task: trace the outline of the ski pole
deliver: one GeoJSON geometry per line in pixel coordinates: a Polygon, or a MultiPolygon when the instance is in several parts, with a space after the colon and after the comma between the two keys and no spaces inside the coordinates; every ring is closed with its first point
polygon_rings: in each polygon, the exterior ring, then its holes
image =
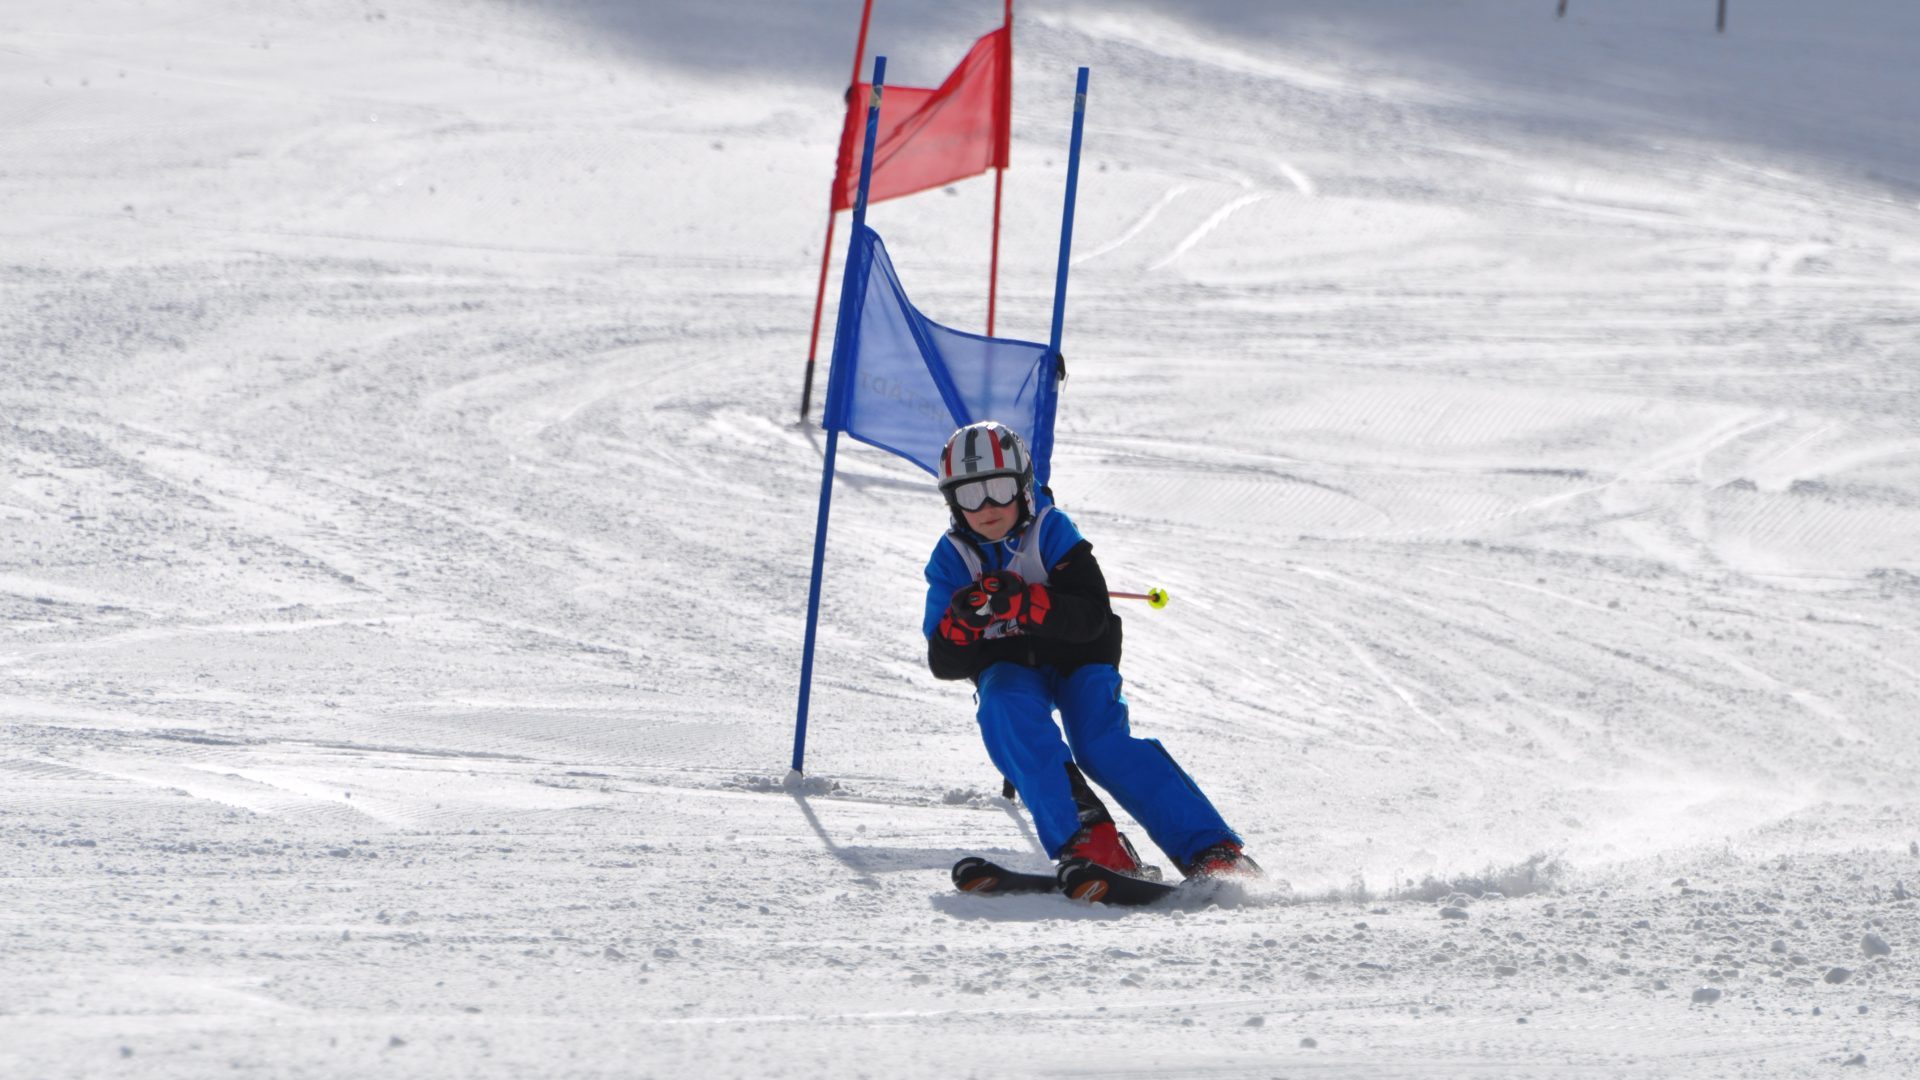
{"type": "MultiPolygon", "coordinates": [[[[1117,591],[1108,591],[1110,599],[1144,600],[1148,602],[1149,606],[1157,610],[1166,608],[1170,602],[1170,596],[1164,588],[1154,586],[1144,593],[1117,591]]],[[[978,608],[976,613],[983,617],[992,617],[992,608],[990,600],[978,608]]]]}

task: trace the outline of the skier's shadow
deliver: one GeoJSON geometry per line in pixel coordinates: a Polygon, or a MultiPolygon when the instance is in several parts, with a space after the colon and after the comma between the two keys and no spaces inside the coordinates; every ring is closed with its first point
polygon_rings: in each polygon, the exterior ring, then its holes
{"type": "Polygon", "coordinates": [[[978,896],[952,891],[934,894],[929,901],[933,908],[956,919],[989,922],[1042,922],[1062,920],[1087,921],[1113,921],[1129,917],[1143,909],[1071,901],[1061,894],[1041,894],[998,896],[978,896]]]}

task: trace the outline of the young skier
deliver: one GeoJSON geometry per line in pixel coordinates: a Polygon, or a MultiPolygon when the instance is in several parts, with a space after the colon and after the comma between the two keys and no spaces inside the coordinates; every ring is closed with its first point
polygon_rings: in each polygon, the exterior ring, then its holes
{"type": "Polygon", "coordinates": [[[990,419],[962,427],[949,438],[939,461],[938,484],[951,512],[952,527],[937,544],[925,570],[928,586],[923,625],[929,644],[929,665],[937,679],[970,679],[976,684],[977,720],[990,758],[1028,806],[1047,854],[1061,862],[1083,859],[1135,876],[1146,868],[1086,781],[1090,779],[1117,799],[1185,875],[1261,874],[1238,837],[1158,741],[1132,736],[1119,671],[1122,631],[1091,545],[1044,488],[1036,498],[1031,457],[1019,435],[990,419]],[[1065,739],[1051,717],[1057,707],[1065,730],[1065,739]]]}

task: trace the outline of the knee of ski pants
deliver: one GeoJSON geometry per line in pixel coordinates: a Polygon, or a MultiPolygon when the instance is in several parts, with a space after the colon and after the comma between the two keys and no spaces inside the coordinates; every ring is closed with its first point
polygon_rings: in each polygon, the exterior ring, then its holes
{"type": "Polygon", "coordinates": [[[984,729],[989,725],[1017,721],[1024,718],[1039,718],[1051,724],[1053,704],[1046,676],[1038,670],[1010,662],[1000,662],[988,667],[979,678],[975,695],[977,720],[984,729]]]}
{"type": "Polygon", "coordinates": [[[1059,696],[1060,711],[1066,735],[1078,759],[1087,764],[1083,756],[1099,759],[1102,748],[1113,740],[1130,738],[1129,706],[1123,692],[1123,679],[1113,665],[1099,664],[1077,668],[1063,680],[1059,696]]]}

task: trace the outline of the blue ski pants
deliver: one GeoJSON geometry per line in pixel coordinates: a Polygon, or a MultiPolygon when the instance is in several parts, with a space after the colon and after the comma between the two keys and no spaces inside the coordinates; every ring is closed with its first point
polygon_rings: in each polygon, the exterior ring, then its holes
{"type": "Polygon", "coordinates": [[[1062,676],[1056,669],[1001,662],[988,667],[978,679],[977,718],[991,761],[1013,784],[1032,814],[1038,834],[1050,858],[1055,858],[1080,827],[1066,764],[1072,760],[1087,778],[1111,795],[1169,857],[1182,864],[1207,847],[1224,840],[1239,840],[1187,773],[1172,758],[1158,740],[1133,737],[1120,673],[1110,664],[1085,664],[1062,676]],[[1051,715],[1057,706],[1062,727],[1055,726],[1051,715]]]}

